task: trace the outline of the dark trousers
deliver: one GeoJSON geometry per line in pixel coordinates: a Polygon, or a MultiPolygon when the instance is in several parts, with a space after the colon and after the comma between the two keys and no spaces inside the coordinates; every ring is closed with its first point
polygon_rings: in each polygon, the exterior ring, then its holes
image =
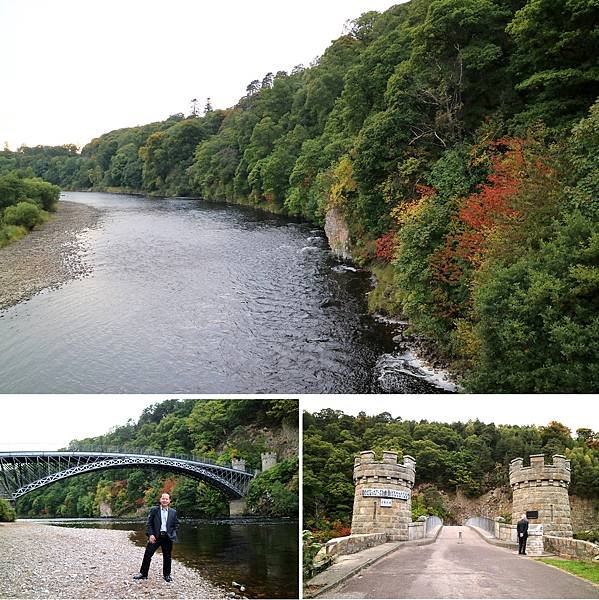
{"type": "Polygon", "coordinates": [[[523,535],[525,536],[519,537],[519,554],[525,554],[526,552],[527,535],[523,535]]]}
{"type": "Polygon", "coordinates": [[[155,543],[148,542],[144,555],[140,572],[143,575],[147,577],[149,570],[152,557],[157,549],[161,546],[163,557],[163,576],[165,577],[171,575],[171,559],[173,543],[168,536],[165,534],[157,537],[155,543]]]}

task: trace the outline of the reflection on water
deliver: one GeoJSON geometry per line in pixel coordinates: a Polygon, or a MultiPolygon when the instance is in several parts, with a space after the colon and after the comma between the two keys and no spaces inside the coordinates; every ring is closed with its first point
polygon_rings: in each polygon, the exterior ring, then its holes
{"type": "MultiPolygon", "coordinates": [[[[245,595],[251,598],[299,598],[298,561],[298,522],[287,519],[225,519],[220,520],[186,520],[181,523],[178,533],[178,541],[174,547],[173,556],[186,565],[199,571],[203,577],[231,591],[237,590],[232,585],[233,580],[246,586],[245,595]]],[[[146,546],[145,521],[91,520],[52,520],[48,522],[61,526],[118,529],[132,531],[132,540],[140,546],[146,546]]]]}
{"type": "Polygon", "coordinates": [[[323,232],[308,225],[244,208],[180,199],[161,199],[93,193],[68,193],[65,199],[90,204],[105,211],[98,229],[80,235],[91,274],[41,294],[0,313],[0,393],[263,393],[440,392],[439,386],[405,369],[380,368],[380,356],[395,353],[394,326],[368,316],[365,297],[371,286],[369,275],[332,259],[323,232]]]}

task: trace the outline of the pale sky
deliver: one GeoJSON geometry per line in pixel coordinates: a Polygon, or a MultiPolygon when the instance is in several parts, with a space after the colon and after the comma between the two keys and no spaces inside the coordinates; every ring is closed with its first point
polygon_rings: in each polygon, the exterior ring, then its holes
{"type": "Polygon", "coordinates": [[[546,426],[551,419],[558,421],[570,428],[574,435],[577,428],[588,428],[599,432],[599,395],[472,395],[372,396],[311,396],[302,398],[302,409],[311,412],[315,412],[325,408],[340,410],[347,414],[356,415],[363,410],[368,416],[388,412],[394,417],[400,417],[405,420],[423,420],[445,422],[465,421],[478,419],[486,423],[521,425],[535,425],[546,426]]]}
{"type": "Polygon", "coordinates": [[[2,59],[2,93],[0,97],[0,144],[7,142],[12,151],[22,144],[31,146],[73,143],[82,146],[95,137],[112,130],[162,120],[175,113],[190,114],[190,99],[197,98],[202,109],[208,96],[214,108],[226,108],[235,104],[253,79],[262,79],[267,72],[288,71],[300,63],[306,66],[342,33],[345,22],[371,10],[383,11],[399,2],[387,0],[237,0],[0,0],[0,55],[2,59]]]}
{"type": "MultiPolygon", "coordinates": [[[[397,395],[393,396],[371,395],[308,395],[300,397],[300,409],[315,412],[324,408],[337,409],[355,415],[362,410],[370,415],[389,412],[395,417],[399,416],[406,420],[433,420],[442,422],[465,421],[477,418],[486,423],[528,425],[546,425],[551,420],[558,420],[573,431],[583,426],[599,432],[599,395],[546,396],[532,395],[397,395]]],[[[54,450],[67,446],[70,441],[105,434],[113,427],[124,425],[129,418],[137,421],[145,407],[170,398],[197,398],[203,396],[177,395],[6,395],[0,395],[0,451],[29,450],[54,450]]],[[[282,398],[291,396],[272,394],[260,398],[282,398]]],[[[231,395],[226,398],[247,398],[247,395],[231,395]]]]}
{"type": "MultiPolygon", "coordinates": [[[[0,451],[50,451],[65,447],[73,440],[103,435],[113,427],[125,425],[128,419],[138,420],[144,408],[167,399],[202,398],[198,395],[176,395],[172,396],[158,395],[15,395],[5,394],[0,396],[0,451]]],[[[261,398],[284,398],[283,394],[262,395],[261,398]]],[[[232,399],[245,398],[249,396],[240,394],[227,396],[232,399]]],[[[215,398],[213,394],[204,398],[215,398]]]]}

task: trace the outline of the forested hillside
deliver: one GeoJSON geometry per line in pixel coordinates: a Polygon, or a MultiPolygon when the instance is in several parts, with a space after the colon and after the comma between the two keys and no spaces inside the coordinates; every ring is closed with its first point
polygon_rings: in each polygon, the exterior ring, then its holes
{"type": "MultiPolygon", "coordinates": [[[[194,455],[213,459],[220,464],[230,463],[232,458],[245,459],[249,468],[261,469],[261,452],[277,452],[279,463],[253,480],[247,500],[249,514],[268,516],[293,516],[298,514],[299,481],[298,476],[298,402],[293,400],[167,400],[145,409],[137,422],[130,421],[100,437],[72,441],[68,450],[110,449],[155,451],[170,454],[194,455]]],[[[74,477],[54,483],[22,497],[17,503],[17,513],[22,516],[93,517],[109,511],[114,517],[147,513],[147,508],[155,504],[162,490],[170,492],[179,514],[187,517],[228,515],[228,501],[220,492],[204,483],[192,479],[155,470],[129,469],[115,469],[74,477]]]]}
{"type": "Polygon", "coordinates": [[[433,341],[437,352],[448,357],[467,391],[500,392],[591,392],[599,386],[599,235],[597,230],[599,178],[599,33],[599,9],[593,0],[412,0],[381,13],[364,13],[307,68],[268,74],[251,82],[235,107],[214,111],[208,102],[203,116],[176,115],[163,122],[111,132],[89,143],[78,156],[72,147],[24,149],[0,152],[0,173],[9,168],[29,168],[50,181],[72,188],[137,190],[155,194],[186,195],[246,204],[323,224],[334,208],[349,230],[352,257],[375,272],[379,286],[371,308],[407,317],[416,331],[433,341]]]}
{"type": "Polygon", "coordinates": [[[575,434],[558,422],[550,422],[546,427],[486,424],[479,421],[445,423],[424,421],[404,421],[387,413],[371,416],[361,413],[356,417],[329,408],[313,414],[304,413],[303,461],[303,489],[304,527],[329,532],[332,527],[346,533],[351,520],[354,491],[352,476],[355,455],[364,450],[374,449],[380,458],[382,450],[393,450],[416,457],[416,486],[422,492],[415,494],[412,507],[415,516],[428,513],[446,517],[448,512],[438,491],[455,492],[457,488],[468,497],[475,498],[494,488],[509,487],[509,463],[513,458],[523,457],[526,461],[531,454],[563,454],[571,461],[572,473],[570,493],[581,497],[599,498],[599,433],[588,429],[578,429],[575,434]]]}

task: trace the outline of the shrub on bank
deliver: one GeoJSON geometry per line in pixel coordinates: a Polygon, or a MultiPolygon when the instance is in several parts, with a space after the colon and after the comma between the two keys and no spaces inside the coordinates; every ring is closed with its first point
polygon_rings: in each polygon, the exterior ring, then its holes
{"type": "Polygon", "coordinates": [[[0,522],[14,522],[16,519],[16,514],[14,509],[6,499],[0,499],[0,522]]]}
{"type": "Polygon", "coordinates": [[[588,530],[575,533],[573,537],[576,539],[587,541],[592,543],[599,544],[599,529],[595,529],[593,530],[588,530]]]}
{"type": "Polygon", "coordinates": [[[17,240],[26,235],[27,231],[24,227],[18,226],[8,225],[4,225],[4,226],[0,224],[0,248],[5,246],[12,242],[17,240]]]}
{"type": "Polygon", "coordinates": [[[3,216],[3,220],[6,225],[20,226],[30,230],[36,226],[44,222],[44,213],[37,205],[27,201],[22,201],[10,206],[5,209],[3,216]]]}

